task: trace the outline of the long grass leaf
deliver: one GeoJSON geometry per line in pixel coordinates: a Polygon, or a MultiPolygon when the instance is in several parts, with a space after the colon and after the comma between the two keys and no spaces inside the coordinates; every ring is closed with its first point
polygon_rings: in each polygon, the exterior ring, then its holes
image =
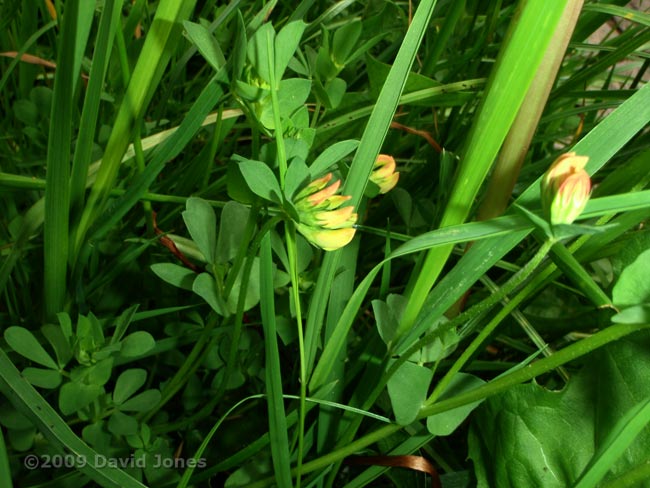
{"type": "Polygon", "coordinates": [[[68,251],[70,155],[71,151],[73,92],[75,83],[74,60],[79,0],[72,0],[66,4],[66,13],[63,19],[62,44],[57,63],[58,67],[55,78],[48,146],[47,163],[47,183],[45,196],[44,245],[44,285],[45,313],[47,317],[53,317],[58,312],[63,310],[66,294],[68,251]]]}
{"type": "MultiPolygon", "coordinates": [[[[344,185],[343,194],[352,196],[351,203],[356,207],[360,202],[375,160],[380,150],[397,107],[410,70],[436,4],[436,0],[424,0],[419,5],[403,41],[394,63],[385,81],[362,137],[344,185]]],[[[313,295],[314,299],[310,304],[305,333],[307,372],[311,371],[314,362],[326,307],[328,294],[337,268],[340,254],[336,251],[326,254],[313,295]]]]}
{"type": "Polygon", "coordinates": [[[79,470],[105,488],[145,488],[145,486],[123,471],[106,463],[102,456],[88,446],[70,429],[65,420],[61,418],[45,399],[31,386],[16,368],[6,354],[0,349],[0,390],[22,414],[31,420],[56,450],[63,454],[75,456],[79,461],[79,470]]]}
{"type": "Polygon", "coordinates": [[[157,84],[174,51],[182,30],[182,21],[188,17],[194,6],[195,0],[180,2],[173,0],[161,0],[156,10],[155,16],[132,75],[106,147],[102,164],[75,232],[75,256],[85,239],[89,229],[103,211],[110,193],[114,186],[119,166],[129,142],[135,121],[142,116],[157,84]]]}
{"type": "Polygon", "coordinates": [[[121,2],[114,0],[107,0],[104,6],[99,24],[99,28],[95,43],[93,61],[91,67],[88,85],[74,154],[70,187],[70,205],[73,210],[81,206],[85,190],[88,170],[90,163],[103,83],[110,58],[114,33],[121,10],[121,2]]]}
{"type": "MultiPolygon", "coordinates": [[[[442,227],[463,222],[469,214],[477,194],[517,114],[549,43],[555,34],[555,27],[565,9],[566,1],[556,1],[551,9],[546,2],[536,0],[522,2],[517,12],[491,75],[486,94],[467,141],[461,160],[461,165],[449,200],[445,208],[441,223],[442,227]]],[[[398,329],[399,336],[411,328],[428,294],[443,268],[453,248],[447,245],[429,252],[421,269],[416,271],[408,302],[398,329]]]]}
{"type": "Polygon", "coordinates": [[[276,329],[273,282],[273,266],[271,249],[270,234],[268,233],[262,238],[260,256],[260,301],[265,340],[265,378],[269,419],[269,427],[271,450],[274,470],[278,486],[292,487],[290,468],[291,462],[286,418],[282,393],[282,376],[276,329]]]}

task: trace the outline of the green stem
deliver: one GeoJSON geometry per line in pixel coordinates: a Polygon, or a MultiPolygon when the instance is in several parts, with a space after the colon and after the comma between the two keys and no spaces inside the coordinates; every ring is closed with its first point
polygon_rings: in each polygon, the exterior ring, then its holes
{"type": "MultiPolygon", "coordinates": [[[[616,324],[559,351],[551,357],[545,358],[530,364],[468,392],[462,393],[453,397],[423,408],[418,415],[419,420],[469,404],[477,402],[544,374],[616,340],[635,332],[650,328],[650,324],[616,324]]],[[[382,427],[337,450],[306,463],[302,467],[301,473],[306,473],[325,468],[399,431],[403,427],[393,424],[382,427]]],[[[248,485],[248,488],[261,488],[272,485],[276,478],[270,477],[248,485]]]]}
{"type": "Polygon", "coordinates": [[[217,315],[213,313],[210,318],[199,339],[194,346],[181,367],[163,390],[161,399],[156,406],[143,417],[143,422],[147,422],[167,403],[168,403],[187,381],[200,363],[203,353],[208,349],[204,347],[207,344],[209,339],[216,340],[212,336],[212,329],[217,325],[217,315]]]}
{"type": "MultiPolygon", "coordinates": [[[[300,397],[297,465],[295,470],[296,478],[296,488],[300,488],[302,463],[304,444],[304,437],[306,410],[306,388],[307,384],[306,363],[299,289],[299,280],[297,263],[298,259],[295,235],[295,226],[289,221],[285,226],[285,233],[289,263],[293,299],[295,308],[299,347],[300,365],[300,397]]],[[[275,79],[275,66],[273,52],[273,40],[269,30],[267,37],[267,50],[269,65],[270,88],[274,120],[274,132],[277,148],[277,156],[279,171],[280,186],[284,190],[285,175],[287,170],[287,164],[279,103],[277,93],[280,81],[275,79]]]]}
{"type": "Polygon", "coordinates": [[[296,488],[300,488],[302,461],[303,456],[305,423],[306,411],[306,393],[307,381],[305,351],[304,337],[302,323],[302,318],[300,302],[298,269],[297,262],[298,259],[296,241],[295,227],[292,222],[288,222],[285,227],[285,233],[287,244],[287,252],[289,260],[290,272],[292,287],[292,296],[294,303],[296,318],[298,337],[300,370],[299,374],[300,388],[298,450],[297,456],[296,479],[296,488]]]}
{"type": "MultiPolygon", "coordinates": [[[[484,341],[493,333],[495,329],[517,304],[513,305],[514,302],[509,302],[481,331],[468,347],[464,351],[454,364],[440,381],[424,404],[426,406],[433,404],[445,390],[453,378],[472,357],[484,341]]],[[[526,279],[538,267],[555,242],[549,239],[544,242],[530,261],[523,267],[503,286],[499,292],[493,295],[490,300],[485,300],[495,303],[503,299],[526,279]]]]}

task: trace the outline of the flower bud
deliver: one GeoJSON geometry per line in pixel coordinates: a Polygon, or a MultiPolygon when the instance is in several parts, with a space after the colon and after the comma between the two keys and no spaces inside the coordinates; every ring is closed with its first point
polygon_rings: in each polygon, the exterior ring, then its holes
{"type": "Polygon", "coordinates": [[[384,194],[394,188],[398,181],[400,173],[395,171],[396,165],[394,158],[388,155],[380,154],[377,158],[374,165],[374,169],[371,174],[369,179],[379,187],[379,193],[384,194]]]}
{"type": "Polygon", "coordinates": [[[294,205],[298,212],[300,220],[296,229],[311,243],[327,251],[339,249],[349,243],[354,236],[357,216],[352,206],[340,207],[352,197],[337,194],[341,184],[340,179],[331,184],[332,174],[330,173],[310,183],[297,194],[294,200],[294,205]]]}
{"type": "Polygon", "coordinates": [[[552,225],[565,224],[570,224],[582,213],[590,196],[591,184],[589,175],[584,169],[589,158],[585,156],[578,156],[573,152],[559,156],[544,175],[541,182],[541,197],[543,210],[546,218],[552,225]]]}

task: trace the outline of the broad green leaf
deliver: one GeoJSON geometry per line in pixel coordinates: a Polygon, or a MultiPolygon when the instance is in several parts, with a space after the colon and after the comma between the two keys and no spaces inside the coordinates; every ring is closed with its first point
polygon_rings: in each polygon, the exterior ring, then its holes
{"type": "Polygon", "coordinates": [[[161,394],[159,390],[153,389],[149,389],[123,402],[118,408],[122,411],[126,411],[145,412],[152,409],[161,399],[161,394]]]}
{"type": "MultiPolygon", "coordinates": [[[[246,291],[246,295],[244,303],[244,312],[249,310],[259,303],[260,298],[259,265],[259,258],[255,257],[253,261],[246,291]]],[[[241,271],[235,280],[229,297],[228,298],[228,307],[230,312],[234,314],[237,309],[237,305],[241,291],[242,274],[244,270],[243,266],[241,271]]]]}
{"type": "Polygon", "coordinates": [[[115,411],[108,420],[108,424],[107,426],[109,431],[116,436],[132,435],[136,435],[138,431],[138,421],[134,418],[119,411],[115,411]]]}
{"type": "Polygon", "coordinates": [[[280,81],[288,64],[297,48],[305,28],[306,24],[301,21],[295,21],[289,23],[279,31],[275,39],[275,80],[280,81]]]}
{"type": "MultiPolygon", "coordinates": [[[[482,401],[464,405],[464,406],[431,416],[427,418],[427,428],[430,433],[437,436],[445,436],[454,432],[459,426],[482,401]]],[[[451,397],[457,394],[477,388],[485,383],[485,381],[473,375],[462,373],[457,373],[453,378],[445,392],[441,395],[440,400],[451,397]]]]}
{"type": "Polygon", "coordinates": [[[354,151],[355,151],[359,144],[359,141],[355,140],[345,140],[343,141],[339,141],[328,147],[313,161],[309,167],[310,172],[313,178],[321,176],[328,171],[330,167],[354,151]]]}
{"type": "Polygon", "coordinates": [[[58,312],[57,317],[61,330],[65,338],[70,342],[73,336],[73,331],[71,318],[67,313],[63,312],[58,312]]]}
{"type": "MultiPolygon", "coordinates": [[[[587,357],[582,369],[562,391],[549,391],[535,384],[520,385],[487,399],[474,413],[470,438],[470,456],[474,462],[480,487],[497,486],[505,488],[527,486],[561,487],[572,486],[597,452],[609,449],[619,430],[621,418],[633,408],[650,397],[650,385],[647,380],[650,370],[650,357],[647,353],[650,337],[646,330],[611,344],[587,357]]],[[[605,480],[616,478],[650,458],[650,428],[646,426],[613,465],[605,480]]]]}
{"type": "Polygon", "coordinates": [[[645,305],[639,305],[627,307],[612,317],[611,321],[615,323],[634,324],[641,324],[650,322],[650,304],[645,305]]]}
{"type": "Polygon", "coordinates": [[[334,32],[331,48],[331,57],[333,62],[341,67],[340,68],[344,67],[350,55],[356,46],[362,31],[362,23],[359,21],[352,21],[346,23],[334,32]]]}
{"type": "Polygon", "coordinates": [[[64,384],[59,391],[59,410],[65,415],[69,415],[82,409],[87,406],[100,396],[104,391],[103,387],[98,385],[89,385],[73,381],[64,384]]]}
{"type": "Polygon", "coordinates": [[[230,201],[224,205],[221,215],[216,250],[216,262],[222,264],[227,263],[235,258],[240,250],[250,212],[250,208],[235,201],[230,201]]]}
{"type": "Polygon", "coordinates": [[[246,182],[251,191],[264,199],[277,203],[281,203],[281,192],[279,184],[275,175],[268,165],[258,161],[246,160],[239,162],[239,167],[246,182]]]}
{"type": "Polygon", "coordinates": [[[224,55],[216,39],[205,26],[185,20],[183,24],[188,36],[198,49],[201,54],[208,63],[217,71],[226,63],[224,55]]]}
{"type": "Polygon", "coordinates": [[[222,304],[222,300],[219,296],[219,290],[218,290],[213,276],[208,273],[201,273],[195,280],[191,290],[205,300],[213,309],[217,313],[224,317],[227,313],[222,304]]]}
{"type": "Polygon", "coordinates": [[[331,80],[325,85],[324,89],[327,96],[328,108],[336,109],[341,103],[346,92],[347,88],[347,83],[341,78],[338,77],[331,80]]]}
{"type": "Polygon", "coordinates": [[[406,300],[403,296],[395,294],[390,294],[385,301],[377,300],[372,301],[373,310],[377,324],[378,332],[385,344],[389,344],[395,335],[401,315],[406,304],[406,300]]]}
{"type": "MultiPolygon", "coordinates": [[[[282,121],[289,119],[293,114],[303,107],[309,96],[311,91],[311,81],[306,79],[298,78],[291,78],[280,81],[278,95],[279,110],[282,121]]],[[[275,121],[271,102],[267,103],[263,107],[259,117],[261,123],[268,129],[275,129],[275,121]]],[[[283,127],[287,125],[283,122],[283,127]]]]}
{"type": "Polygon", "coordinates": [[[650,305],[650,280],[647,278],[650,273],[650,249],[638,255],[637,259],[624,269],[613,289],[613,302],[617,307],[624,308],[637,305],[650,305]]]}
{"type": "Polygon", "coordinates": [[[151,266],[151,270],[160,278],[164,281],[174,286],[187,290],[192,290],[192,284],[197,275],[191,270],[182,266],[172,263],[156,263],[151,266]]]}
{"type": "Polygon", "coordinates": [[[294,193],[300,188],[308,183],[310,179],[310,171],[303,159],[295,158],[289,165],[285,177],[285,187],[284,189],[286,197],[290,200],[294,193]]]}
{"type": "Polygon", "coordinates": [[[93,385],[102,386],[106,384],[110,380],[113,366],[113,357],[108,357],[88,366],[77,367],[72,370],[70,377],[72,381],[93,385]]]}
{"type": "Polygon", "coordinates": [[[13,326],[6,329],[4,333],[4,337],[6,341],[13,350],[19,354],[34,362],[54,370],[58,370],[58,365],[45,350],[30,331],[22,327],[13,326]]]}
{"type": "Polygon", "coordinates": [[[134,394],[139,389],[143,386],[146,380],[147,373],[146,370],[138,368],[130,369],[123,372],[117,379],[113,393],[113,402],[118,405],[122,403],[134,394]]]}
{"type": "Polygon", "coordinates": [[[248,57],[258,74],[266,83],[270,83],[271,79],[271,74],[268,67],[273,64],[269,62],[269,52],[273,54],[273,45],[275,38],[275,30],[270,22],[264,24],[250,37],[247,48],[248,57]]]}
{"type": "Polygon", "coordinates": [[[407,425],[414,421],[421,408],[424,403],[433,374],[432,369],[406,361],[389,380],[387,386],[388,392],[395,417],[397,423],[401,425],[407,425]]]}
{"type": "Polygon", "coordinates": [[[41,329],[43,334],[54,350],[59,366],[64,367],[73,356],[73,352],[70,344],[60,326],[56,326],[51,324],[46,324],[41,329]]]}
{"type": "Polygon", "coordinates": [[[212,206],[203,199],[195,197],[189,197],[186,203],[186,210],[182,213],[183,219],[193,240],[196,244],[209,263],[215,263],[216,259],[217,232],[216,227],[216,217],[212,206]]]}
{"type": "Polygon", "coordinates": [[[61,374],[57,371],[51,369],[33,368],[29,367],[22,370],[22,375],[33,385],[42,388],[52,389],[57,388],[61,384],[62,378],[61,374]]]}
{"type": "Polygon", "coordinates": [[[120,354],[124,357],[136,357],[145,354],[155,347],[155,341],[152,335],[145,331],[139,331],[132,333],[125,337],[121,344],[120,354]]]}

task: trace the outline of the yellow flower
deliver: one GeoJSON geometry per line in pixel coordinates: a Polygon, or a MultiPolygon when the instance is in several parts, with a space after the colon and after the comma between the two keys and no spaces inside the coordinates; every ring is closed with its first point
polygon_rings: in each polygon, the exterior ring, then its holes
{"type": "Polygon", "coordinates": [[[588,161],[588,156],[578,156],[573,152],[569,152],[558,157],[544,175],[541,182],[541,198],[543,210],[547,219],[552,225],[565,224],[570,224],[582,213],[589,199],[591,187],[590,177],[584,169],[588,161]]]}
{"type": "Polygon", "coordinates": [[[340,207],[352,197],[337,194],[340,187],[340,179],[330,185],[332,174],[328,174],[311,182],[296,195],[294,203],[299,215],[300,221],[297,226],[297,230],[311,243],[327,251],[339,249],[349,243],[354,236],[356,230],[354,226],[357,220],[357,215],[352,206],[340,207]]]}
{"type": "Polygon", "coordinates": [[[396,166],[394,158],[388,155],[380,154],[375,161],[374,168],[369,179],[379,187],[379,193],[384,194],[394,188],[399,179],[399,172],[395,172],[396,166]]]}

